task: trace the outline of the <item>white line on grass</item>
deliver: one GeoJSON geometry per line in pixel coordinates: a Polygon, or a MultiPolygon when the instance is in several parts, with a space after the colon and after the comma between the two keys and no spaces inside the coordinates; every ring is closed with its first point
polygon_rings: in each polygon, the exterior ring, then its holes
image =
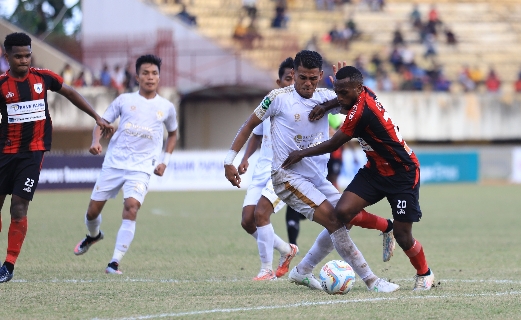
{"type": "MultiPolygon", "coordinates": [[[[436,295],[422,296],[398,297],[390,297],[359,299],[312,302],[304,302],[292,304],[268,306],[262,306],[246,308],[216,309],[196,311],[173,313],[167,313],[152,315],[146,315],[134,317],[111,319],[112,320],[134,320],[149,319],[171,317],[176,317],[220,313],[229,313],[247,311],[272,310],[277,309],[301,307],[340,304],[367,302],[390,301],[398,300],[427,299],[452,298],[463,297],[478,297],[495,296],[516,295],[520,295],[521,291],[512,291],[508,292],[475,294],[436,295]]],[[[102,320],[98,318],[94,318],[91,320],[102,320]]]]}
{"type": "MultiPolygon", "coordinates": [[[[22,283],[108,283],[112,282],[121,283],[129,282],[146,283],[199,283],[204,282],[208,283],[251,282],[251,279],[228,279],[224,280],[218,279],[194,280],[161,279],[124,278],[118,277],[107,276],[107,279],[49,279],[37,280],[15,279],[9,282],[22,283]]],[[[515,284],[521,284],[521,280],[483,279],[478,280],[468,279],[436,279],[436,282],[454,282],[477,283],[515,284]]],[[[412,278],[408,279],[391,279],[392,282],[401,282],[412,281],[412,278]]],[[[277,281],[283,281],[286,279],[280,279],[277,281]]]]}

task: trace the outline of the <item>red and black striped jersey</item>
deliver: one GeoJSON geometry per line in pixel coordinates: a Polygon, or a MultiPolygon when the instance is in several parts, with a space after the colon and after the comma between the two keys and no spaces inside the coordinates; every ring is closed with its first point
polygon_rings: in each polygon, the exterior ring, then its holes
{"type": "Polygon", "coordinates": [[[0,153],[11,154],[30,151],[47,151],[51,149],[52,135],[52,124],[47,101],[47,90],[57,91],[62,88],[63,78],[50,70],[34,68],[29,68],[27,76],[22,79],[13,78],[8,71],[0,76],[0,110],[2,118],[0,125],[0,153]]]}
{"type": "Polygon", "coordinates": [[[365,166],[383,176],[392,176],[399,172],[416,170],[420,165],[416,156],[403,139],[398,128],[393,122],[388,113],[371,90],[364,86],[364,90],[360,95],[356,104],[349,110],[341,129],[348,136],[358,138],[360,144],[367,156],[368,161],[365,166]]]}

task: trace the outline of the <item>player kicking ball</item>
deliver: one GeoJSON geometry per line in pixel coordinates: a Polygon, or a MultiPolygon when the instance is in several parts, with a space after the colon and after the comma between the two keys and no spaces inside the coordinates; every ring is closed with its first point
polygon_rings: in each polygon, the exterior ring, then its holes
{"type": "MultiPolygon", "coordinates": [[[[95,243],[103,239],[104,235],[100,228],[102,220],[101,212],[107,200],[115,197],[122,188],[124,201],[121,226],[118,232],[113,256],[104,272],[111,274],[123,274],[119,268],[119,263],[129,248],[135,233],[137,213],[143,203],[149,184],[151,173],[162,176],[169,162],[170,157],[176,145],[178,124],[174,104],[158,95],[157,90],[160,78],[161,59],[152,55],[145,55],[138,58],[136,62],[136,78],[140,88],[137,92],[121,94],[110,105],[103,116],[110,124],[120,117],[120,125],[109,143],[107,152],[102,166],[102,170],[95,184],[85,218],[85,222],[88,232],[85,238],[77,244],[74,250],[74,255],[82,255],[95,243]],[[165,151],[161,159],[163,135],[163,123],[168,133],[165,151]]],[[[101,154],[100,135],[99,127],[95,127],[93,133],[93,140],[89,152],[95,155],[101,154]]]]}
{"type": "MultiPolygon", "coordinates": [[[[363,76],[359,70],[351,66],[346,66],[338,70],[334,87],[337,97],[314,108],[308,119],[313,122],[320,121],[329,110],[341,106],[346,110],[348,115],[340,129],[330,139],[312,147],[291,152],[283,163],[282,168],[289,169],[297,167],[304,161],[331,152],[356,136],[368,159],[367,165],[360,169],[343,193],[335,208],[335,216],[344,223],[351,223],[361,210],[386,198],[391,207],[394,220],[394,235],[397,242],[409,259],[416,272],[414,290],[430,290],[434,282],[434,274],[429,267],[421,243],[412,236],[412,223],[420,221],[422,214],[419,203],[420,173],[420,164],[416,156],[402,138],[399,129],[393,122],[388,113],[371,90],[363,85],[363,76]]],[[[317,260],[325,258],[328,250],[332,251],[334,247],[330,246],[314,255],[317,260]]]]}
{"type": "MultiPolygon", "coordinates": [[[[238,168],[239,174],[244,174],[249,167],[248,158],[261,146],[258,159],[252,175],[252,181],[249,186],[243,203],[242,218],[241,224],[244,230],[255,238],[257,242],[261,264],[260,271],[253,281],[272,280],[282,277],[288,272],[290,263],[298,252],[298,247],[282,240],[275,232],[270,220],[271,214],[277,212],[284,207],[285,203],[280,200],[274,191],[271,179],[271,167],[273,156],[271,134],[271,123],[269,117],[255,128],[246,148],[245,153],[238,168]],[[273,273],[273,252],[275,248],[281,254],[277,270],[273,273]]],[[[276,82],[279,87],[283,88],[293,84],[293,60],[290,56],[280,64],[278,73],[279,77],[276,82]]]]}

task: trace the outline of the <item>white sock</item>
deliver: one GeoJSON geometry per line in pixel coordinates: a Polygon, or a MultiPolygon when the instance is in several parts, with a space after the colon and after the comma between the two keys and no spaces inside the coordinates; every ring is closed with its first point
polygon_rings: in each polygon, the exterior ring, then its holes
{"type": "Polygon", "coordinates": [[[274,230],[272,224],[267,225],[262,227],[257,227],[258,236],[257,241],[260,259],[261,261],[261,269],[268,269],[272,270],[273,252],[274,234],[274,230]]]}
{"type": "Polygon", "coordinates": [[[335,248],[344,261],[346,261],[353,269],[362,279],[368,279],[373,277],[374,275],[365,259],[352,240],[349,235],[349,231],[344,227],[343,227],[331,234],[331,238],[335,248]]]}
{"type": "Polygon", "coordinates": [[[136,221],[124,219],[118,232],[116,242],[114,253],[111,262],[115,262],[119,263],[127,251],[134,237],[136,224],[136,221]]]}
{"type": "Polygon", "coordinates": [[[314,243],[308,252],[303,259],[297,266],[297,268],[300,274],[306,274],[311,273],[318,263],[324,259],[328,254],[334,250],[334,247],[330,236],[327,230],[325,228],[318,236],[314,243]]]}
{"type": "Polygon", "coordinates": [[[85,217],[85,223],[89,232],[89,236],[93,237],[97,237],[99,235],[100,229],[100,225],[102,221],[102,217],[100,213],[96,219],[92,220],[88,220],[86,214],[85,217]]]}
{"type": "MultiPolygon", "coordinates": [[[[274,243],[273,247],[278,251],[279,251],[281,255],[285,255],[290,253],[291,252],[291,248],[289,244],[280,238],[278,235],[274,234],[274,243]]],[[[258,238],[258,232],[257,230],[252,234],[251,235],[257,240],[258,238]]]]}
{"type": "Polygon", "coordinates": [[[290,253],[291,252],[291,248],[289,244],[283,240],[276,234],[274,232],[274,243],[273,247],[282,255],[285,255],[290,253]]]}

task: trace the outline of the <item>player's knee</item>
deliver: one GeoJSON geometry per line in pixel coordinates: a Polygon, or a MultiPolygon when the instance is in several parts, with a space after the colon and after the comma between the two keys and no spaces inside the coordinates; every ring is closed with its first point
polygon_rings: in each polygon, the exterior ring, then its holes
{"type": "Polygon", "coordinates": [[[14,219],[20,219],[26,216],[28,211],[29,201],[19,197],[13,197],[12,200],[10,209],[11,217],[14,219]]]}
{"type": "Polygon", "coordinates": [[[409,230],[398,227],[397,228],[395,224],[395,228],[393,230],[394,236],[396,241],[400,247],[404,250],[408,250],[413,245],[414,241],[412,234],[409,230]]]}
{"type": "Polygon", "coordinates": [[[344,224],[349,224],[354,217],[358,214],[358,211],[351,207],[346,206],[344,207],[336,207],[334,211],[334,213],[338,220],[342,222],[344,224]]]}
{"type": "Polygon", "coordinates": [[[241,221],[241,225],[242,227],[247,233],[252,234],[256,231],[256,228],[254,220],[248,221],[250,220],[242,219],[241,221]]]}

